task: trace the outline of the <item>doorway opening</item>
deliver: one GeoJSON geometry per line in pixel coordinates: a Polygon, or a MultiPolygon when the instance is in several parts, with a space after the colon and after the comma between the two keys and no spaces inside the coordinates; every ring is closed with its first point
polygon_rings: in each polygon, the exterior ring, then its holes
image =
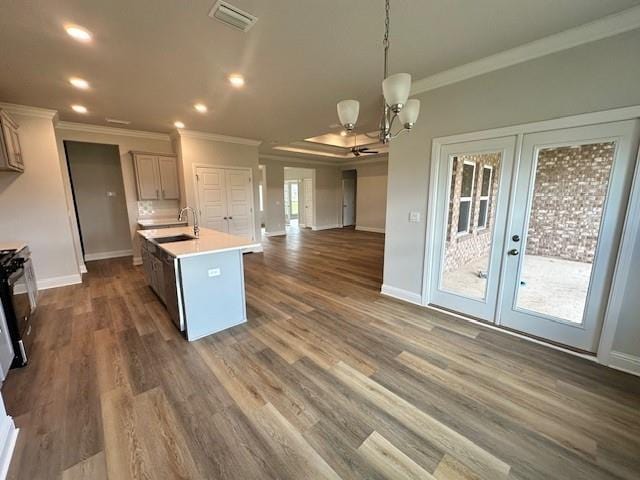
{"type": "Polygon", "coordinates": [[[71,141],[63,141],[64,145],[83,258],[87,261],[119,257],[132,255],[132,244],[119,149],[118,145],[113,145],[71,141]]]}
{"type": "Polygon", "coordinates": [[[351,170],[344,170],[342,173],[342,194],[343,198],[342,209],[342,223],[343,227],[356,226],[356,209],[357,187],[357,170],[353,169],[351,170]]]}
{"type": "Polygon", "coordinates": [[[314,204],[313,185],[314,169],[288,167],[284,167],[284,206],[285,228],[287,233],[293,233],[298,232],[302,228],[312,228],[314,224],[314,204]]]}

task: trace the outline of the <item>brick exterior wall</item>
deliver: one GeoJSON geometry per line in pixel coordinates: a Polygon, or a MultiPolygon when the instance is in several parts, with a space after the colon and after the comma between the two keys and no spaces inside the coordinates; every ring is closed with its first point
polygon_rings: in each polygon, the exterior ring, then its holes
{"type": "Polygon", "coordinates": [[[498,180],[500,176],[500,167],[501,153],[493,153],[492,154],[460,155],[453,159],[453,163],[448,214],[444,272],[448,272],[457,269],[470,261],[489,253],[490,248],[494,222],[498,180]],[[462,188],[462,173],[464,161],[470,161],[476,164],[475,178],[471,204],[471,220],[469,233],[458,235],[457,230],[460,211],[460,200],[462,188]],[[480,200],[483,166],[493,166],[489,196],[488,216],[486,227],[481,229],[477,227],[480,210],[480,200]]]}
{"type": "Polygon", "coordinates": [[[592,263],[597,242],[604,203],[614,156],[614,142],[609,142],[571,147],[560,147],[543,149],[539,152],[534,191],[529,227],[526,254],[548,256],[583,262],[592,263]]]}

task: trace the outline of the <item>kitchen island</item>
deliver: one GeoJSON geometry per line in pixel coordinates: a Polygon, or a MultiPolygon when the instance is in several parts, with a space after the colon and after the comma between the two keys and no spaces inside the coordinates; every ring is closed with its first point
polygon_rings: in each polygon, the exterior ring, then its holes
{"type": "Polygon", "coordinates": [[[137,232],[142,241],[141,249],[144,272],[148,283],[165,305],[172,320],[190,342],[231,327],[246,322],[246,308],[242,252],[259,247],[259,243],[245,238],[205,228],[200,229],[199,238],[195,238],[192,227],[168,228],[141,230],[137,232]]]}

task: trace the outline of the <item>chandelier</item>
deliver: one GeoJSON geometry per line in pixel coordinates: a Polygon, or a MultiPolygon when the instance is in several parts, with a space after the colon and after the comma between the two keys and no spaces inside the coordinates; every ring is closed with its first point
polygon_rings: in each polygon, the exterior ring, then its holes
{"type": "MultiPolygon", "coordinates": [[[[382,83],[383,99],[383,111],[377,136],[382,144],[386,144],[392,139],[404,132],[412,129],[418,117],[420,108],[420,101],[416,99],[408,99],[411,87],[411,75],[407,73],[400,73],[388,76],[389,37],[390,21],[390,0],[385,0],[385,31],[383,40],[384,54],[384,79],[382,83]],[[397,118],[402,126],[396,133],[392,133],[392,128],[397,118]]],[[[349,134],[353,131],[359,115],[359,101],[351,99],[340,101],[337,105],[338,116],[341,124],[349,134]]]]}

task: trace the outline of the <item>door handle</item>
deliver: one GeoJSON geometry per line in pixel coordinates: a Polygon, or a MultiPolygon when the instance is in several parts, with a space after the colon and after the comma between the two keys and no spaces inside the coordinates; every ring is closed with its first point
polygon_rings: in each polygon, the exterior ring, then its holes
{"type": "Polygon", "coordinates": [[[510,255],[515,256],[519,255],[519,251],[516,249],[512,249],[507,252],[510,255]]]}

